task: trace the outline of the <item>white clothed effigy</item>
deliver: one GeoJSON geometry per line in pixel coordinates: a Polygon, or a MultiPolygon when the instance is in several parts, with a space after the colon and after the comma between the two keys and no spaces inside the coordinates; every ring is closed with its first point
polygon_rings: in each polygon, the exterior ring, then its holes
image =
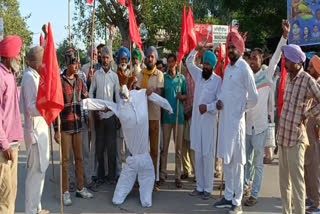
{"type": "Polygon", "coordinates": [[[137,175],[140,188],[140,200],[143,207],[148,207],[152,206],[152,195],[155,178],[154,169],[151,157],[149,153],[149,138],[148,134],[149,130],[148,117],[148,108],[147,99],[172,113],[173,112],[171,107],[167,100],[154,93],[149,96],[146,95],[146,89],[139,90],[134,90],[130,91],[130,95],[128,100],[122,100],[118,103],[97,99],[87,99],[83,100],[83,108],[89,110],[104,110],[106,107],[112,111],[120,120],[126,145],[132,156],[127,157],[125,165],[121,172],[114,194],[112,202],[115,204],[122,204],[134,185],[137,175]]]}

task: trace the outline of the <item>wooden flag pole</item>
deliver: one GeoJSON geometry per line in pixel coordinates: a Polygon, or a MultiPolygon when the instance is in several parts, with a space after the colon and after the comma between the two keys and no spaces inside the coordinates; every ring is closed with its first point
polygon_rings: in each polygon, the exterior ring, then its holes
{"type": "MultiPolygon", "coordinates": [[[[178,119],[179,111],[179,103],[180,101],[177,97],[177,103],[176,107],[177,105],[176,118],[175,134],[175,144],[177,144],[178,136],[179,132],[178,134],[178,127],[179,117],[178,119]]],[[[176,74],[179,74],[178,79],[178,86],[176,94],[177,93],[178,93],[180,88],[181,78],[181,71],[182,61],[180,61],[179,66],[179,72],[176,74]]],[[[181,94],[181,89],[180,92],[181,94]]]]}
{"type": "Polygon", "coordinates": [[[55,179],[54,164],[53,149],[53,142],[52,137],[53,139],[52,132],[52,128],[50,124],[49,128],[50,140],[51,159],[52,169],[52,174],[53,190],[53,194],[55,198],[56,196],[56,184],[55,179]]]}
{"type": "Polygon", "coordinates": [[[63,211],[63,200],[62,196],[63,192],[62,185],[62,157],[61,140],[61,119],[59,114],[58,119],[58,133],[60,133],[60,138],[58,139],[59,149],[59,160],[60,164],[59,162],[60,172],[60,214],[61,214],[65,213],[63,211]]]}
{"type": "Polygon", "coordinates": [[[69,47],[71,47],[71,14],[70,9],[71,11],[70,7],[71,9],[70,0],[68,0],[68,29],[69,33],[68,31],[69,35],[69,47]]]}

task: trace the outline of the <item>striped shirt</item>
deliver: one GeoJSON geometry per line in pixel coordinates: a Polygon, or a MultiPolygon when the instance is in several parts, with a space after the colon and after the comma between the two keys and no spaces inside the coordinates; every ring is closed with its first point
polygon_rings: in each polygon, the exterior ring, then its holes
{"type": "Polygon", "coordinates": [[[291,147],[296,145],[300,143],[308,144],[304,122],[303,120],[311,116],[316,117],[320,112],[320,86],[313,77],[312,77],[306,72],[301,69],[296,76],[291,80],[289,74],[286,79],[286,84],[284,98],[284,102],[280,118],[277,136],[277,140],[278,144],[287,147],[291,147]],[[310,107],[309,103],[313,98],[317,104],[310,107]]]}

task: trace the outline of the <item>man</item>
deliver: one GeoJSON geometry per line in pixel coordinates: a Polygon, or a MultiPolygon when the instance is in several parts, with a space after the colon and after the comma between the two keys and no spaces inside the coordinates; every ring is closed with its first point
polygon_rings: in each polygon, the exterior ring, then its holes
{"type": "Polygon", "coordinates": [[[136,76],[139,76],[137,75],[141,72],[142,66],[143,58],[141,53],[140,50],[136,49],[134,49],[131,54],[133,59],[132,60],[133,68],[136,76]]]}
{"type": "MultiPolygon", "coordinates": [[[[148,48],[146,56],[147,58],[146,68],[142,69],[141,73],[138,76],[137,88],[146,89],[151,91],[160,95],[162,94],[162,90],[164,86],[164,82],[163,73],[157,69],[156,64],[158,57],[158,53],[156,49],[152,46],[148,48]]],[[[152,103],[148,102],[149,133],[150,147],[150,153],[153,163],[157,182],[158,181],[159,171],[158,173],[159,167],[159,152],[160,142],[159,144],[160,139],[159,134],[160,136],[160,124],[161,114],[160,107],[152,103]]],[[[156,191],[158,188],[156,185],[156,191]]]]}
{"type": "Polygon", "coordinates": [[[282,23],[283,35],[279,43],[275,52],[272,57],[268,67],[265,69],[262,68],[263,58],[263,53],[262,49],[256,48],[251,52],[249,64],[253,72],[258,93],[258,101],[257,105],[246,112],[246,155],[247,159],[245,167],[245,175],[244,190],[249,192],[251,190],[248,188],[251,177],[251,168],[254,167],[254,175],[250,199],[249,197],[244,204],[246,206],[253,206],[257,203],[258,195],[260,191],[263,173],[263,162],[265,145],[267,128],[268,128],[268,100],[272,85],[272,77],[281,58],[281,48],[286,44],[290,28],[289,22],[284,20],[282,23]],[[252,163],[248,159],[253,155],[252,163]]]}
{"type": "MultiPolygon", "coordinates": [[[[307,214],[315,214],[320,212],[320,119],[311,117],[308,121],[306,129],[310,146],[306,149],[304,166],[305,172],[304,177],[305,175],[305,179],[307,198],[307,202],[311,205],[306,211],[307,214]]],[[[316,55],[311,58],[309,63],[308,72],[319,84],[320,80],[320,58],[316,55]]]]}
{"type": "Polygon", "coordinates": [[[195,83],[195,90],[192,114],[191,133],[190,132],[191,143],[191,147],[195,152],[195,160],[196,184],[197,182],[196,189],[189,195],[194,196],[202,195],[203,200],[208,200],[210,197],[213,190],[214,168],[214,159],[216,146],[217,126],[217,114],[216,105],[217,97],[220,91],[221,83],[221,78],[214,73],[214,68],[216,67],[217,59],[214,53],[208,50],[204,52],[202,60],[203,60],[203,66],[202,70],[195,65],[195,57],[199,51],[202,52],[203,48],[198,45],[189,55],[186,61],[187,67],[190,74],[195,83]]]}
{"type": "Polygon", "coordinates": [[[303,70],[303,64],[306,59],[306,57],[299,46],[290,44],[290,45],[283,46],[282,50],[285,58],[285,66],[288,73],[286,80],[283,105],[280,117],[277,139],[279,150],[279,167],[280,189],[282,201],[282,212],[285,214],[292,213],[292,197],[293,199],[293,206],[296,214],[300,214],[305,213],[305,191],[304,168],[305,149],[308,144],[308,140],[305,125],[305,121],[310,117],[315,117],[319,115],[320,109],[320,94],[319,85],[316,80],[303,70]],[[315,104],[310,107],[308,105],[313,98],[315,104]]]}
{"type": "Polygon", "coordinates": [[[77,185],[76,197],[87,199],[94,197],[84,186],[83,162],[82,153],[82,134],[81,111],[81,99],[89,97],[82,81],[77,74],[78,70],[78,52],[73,48],[68,48],[65,54],[65,58],[67,69],[62,73],[61,78],[65,105],[60,114],[61,124],[56,121],[54,124],[55,134],[54,138],[58,143],[61,137],[62,165],[62,180],[63,202],[65,206],[71,206],[72,202],[69,191],[69,173],[68,175],[70,156],[70,152],[73,151],[75,163],[75,170],[77,185]],[[58,125],[61,127],[61,132],[59,132],[58,125]]]}
{"type": "Polygon", "coordinates": [[[45,210],[42,210],[41,203],[41,199],[45,178],[45,173],[49,163],[49,128],[43,117],[41,116],[36,107],[36,102],[41,70],[43,53],[43,47],[37,46],[29,50],[27,57],[27,62],[29,66],[24,72],[22,80],[21,95],[21,104],[23,105],[24,119],[24,140],[26,144],[27,156],[27,174],[25,188],[25,214],[35,214],[39,213],[44,214],[49,212],[45,210]]]}
{"type": "Polygon", "coordinates": [[[220,110],[219,121],[218,150],[218,157],[223,158],[224,163],[225,195],[223,199],[215,204],[215,207],[220,208],[231,208],[229,213],[234,214],[238,214],[242,213],[241,201],[243,193],[244,171],[244,164],[246,163],[245,144],[245,112],[256,105],[258,100],[258,93],[256,87],[252,70],[242,57],[241,57],[245,50],[245,45],[243,39],[239,33],[235,32],[229,32],[227,39],[227,48],[230,61],[225,70],[224,78],[220,96],[217,105],[217,109],[220,110]]]}
{"type": "Polygon", "coordinates": [[[163,140],[163,149],[161,152],[161,159],[160,157],[161,167],[160,179],[163,183],[165,180],[167,169],[167,162],[168,152],[171,136],[173,130],[174,139],[178,139],[175,143],[175,183],[177,188],[182,188],[181,175],[181,170],[182,158],[181,151],[182,149],[183,131],[184,116],[183,111],[183,102],[187,97],[187,90],[186,85],[185,78],[183,74],[177,74],[177,59],[175,54],[169,54],[167,58],[168,62],[168,71],[164,75],[164,89],[162,94],[164,98],[168,101],[173,108],[173,114],[169,114],[168,112],[163,112],[162,116],[163,140]],[[176,116],[178,119],[178,128],[176,131],[176,116]],[[178,117],[177,114],[177,110],[179,107],[179,112],[178,117]],[[179,104],[177,107],[177,100],[179,100],[179,104]]]}
{"type": "Polygon", "coordinates": [[[23,133],[20,116],[19,104],[18,97],[19,97],[15,79],[15,73],[19,71],[21,58],[20,57],[20,52],[22,44],[22,39],[18,36],[8,36],[0,42],[0,55],[1,59],[0,68],[0,184],[1,188],[0,201],[0,213],[13,214],[15,213],[15,204],[17,189],[17,178],[18,156],[18,149],[19,145],[18,141],[23,141],[23,133]]]}
{"type": "Polygon", "coordinates": [[[153,93],[149,90],[142,89],[138,91],[134,90],[131,91],[125,90],[121,93],[121,101],[117,104],[109,101],[88,99],[84,101],[85,108],[94,109],[103,109],[108,108],[114,112],[120,120],[122,125],[126,144],[131,154],[131,155],[127,157],[126,162],[122,171],[113,196],[112,202],[117,205],[122,204],[131,190],[138,176],[140,195],[140,200],[143,207],[152,207],[152,194],[155,178],[153,164],[149,153],[148,126],[148,114],[145,113],[148,109],[147,99],[172,113],[172,109],[168,102],[157,94],[153,93]]]}
{"type": "MultiPolygon", "coordinates": [[[[99,185],[104,183],[105,171],[105,150],[107,151],[108,163],[108,173],[107,182],[111,184],[116,184],[116,153],[117,149],[116,142],[116,118],[113,112],[101,111],[96,111],[95,113],[96,125],[95,123],[96,131],[96,153],[98,161],[98,180],[97,184],[99,185]]],[[[93,77],[91,86],[89,92],[90,98],[94,98],[101,99],[114,102],[114,97],[116,102],[120,101],[119,95],[120,91],[119,80],[117,74],[112,70],[111,65],[111,53],[107,47],[103,47],[101,51],[102,61],[102,66],[100,70],[96,71],[93,77]]]]}
{"type": "Polygon", "coordinates": [[[163,73],[167,72],[166,71],[165,64],[164,65],[163,60],[157,60],[156,65],[157,69],[163,73]]]}

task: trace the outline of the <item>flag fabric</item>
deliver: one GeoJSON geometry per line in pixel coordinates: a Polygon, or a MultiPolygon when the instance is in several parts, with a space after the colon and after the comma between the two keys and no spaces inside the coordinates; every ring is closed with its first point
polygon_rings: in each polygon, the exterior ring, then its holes
{"type": "MultiPolygon", "coordinates": [[[[118,0],[119,3],[125,7],[126,7],[126,0],[118,0]]],[[[129,0],[130,2],[132,1],[130,0],[129,0]]],[[[93,0],[91,0],[91,1],[92,1],[93,0]]]]}
{"type": "Polygon", "coordinates": [[[137,45],[140,50],[142,50],[142,43],[139,30],[137,24],[134,12],[132,5],[132,1],[130,0],[128,1],[128,5],[129,23],[129,35],[131,40],[137,45]]]}
{"type": "Polygon", "coordinates": [[[40,73],[40,78],[39,87],[37,95],[36,106],[40,114],[43,116],[49,126],[54,120],[55,120],[61,111],[64,107],[64,103],[62,87],[59,69],[53,37],[51,26],[51,22],[48,25],[48,33],[45,44],[42,65],[40,73]]]}
{"type": "Polygon", "coordinates": [[[86,1],[90,4],[92,4],[93,0],[88,0],[86,1]]]}
{"type": "Polygon", "coordinates": [[[284,93],[285,89],[286,80],[287,72],[284,65],[285,60],[284,55],[282,55],[281,62],[281,67],[280,71],[281,71],[278,90],[278,116],[280,117],[283,104],[284,93]]]}
{"type": "Polygon", "coordinates": [[[44,40],[43,35],[41,32],[40,37],[40,46],[42,46],[44,40]]]}
{"type": "Polygon", "coordinates": [[[216,67],[216,71],[215,73],[222,78],[223,76],[223,71],[221,71],[221,65],[223,57],[222,48],[221,42],[219,45],[219,49],[217,62],[216,67]]]}
{"type": "Polygon", "coordinates": [[[182,18],[181,31],[180,43],[179,47],[178,58],[178,62],[179,64],[185,54],[187,54],[189,50],[188,49],[188,29],[187,22],[186,9],[186,5],[184,5],[183,10],[182,18]]]}
{"type": "Polygon", "coordinates": [[[189,6],[187,17],[187,26],[188,30],[187,30],[189,38],[190,38],[190,50],[193,50],[197,45],[197,41],[196,34],[194,30],[195,25],[194,20],[192,9],[189,6]]]}

